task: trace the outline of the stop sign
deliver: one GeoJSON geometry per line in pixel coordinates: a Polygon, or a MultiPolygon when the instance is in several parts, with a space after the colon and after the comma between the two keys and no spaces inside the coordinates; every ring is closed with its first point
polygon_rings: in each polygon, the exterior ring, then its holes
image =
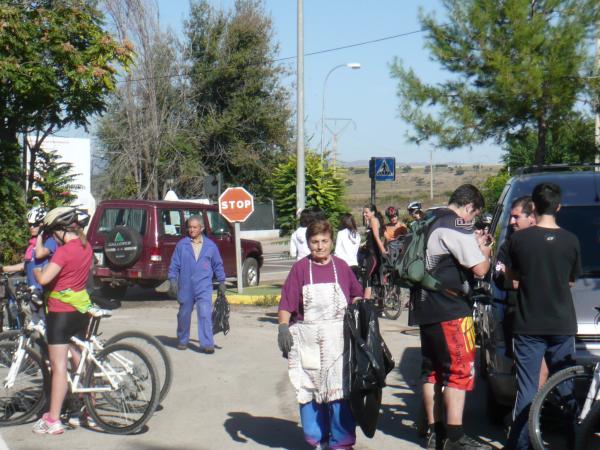
{"type": "Polygon", "coordinates": [[[242,187],[234,187],[232,188],[228,188],[223,192],[219,198],[219,212],[230,222],[245,222],[254,210],[254,203],[253,196],[242,187]]]}

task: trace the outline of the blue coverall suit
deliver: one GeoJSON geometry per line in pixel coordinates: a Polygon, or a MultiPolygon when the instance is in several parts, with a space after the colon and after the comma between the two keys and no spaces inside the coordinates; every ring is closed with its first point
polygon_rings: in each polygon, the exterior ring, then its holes
{"type": "Polygon", "coordinates": [[[198,331],[200,346],[204,348],[214,348],[212,325],[212,288],[213,275],[222,284],[225,280],[225,276],[222,259],[215,243],[203,235],[203,242],[198,261],[195,258],[190,237],[185,237],[178,242],[174,251],[169,269],[168,277],[171,282],[177,283],[178,289],[177,297],[179,305],[177,333],[178,343],[188,345],[190,333],[191,315],[195,304],[198,321],[198,331]]]}

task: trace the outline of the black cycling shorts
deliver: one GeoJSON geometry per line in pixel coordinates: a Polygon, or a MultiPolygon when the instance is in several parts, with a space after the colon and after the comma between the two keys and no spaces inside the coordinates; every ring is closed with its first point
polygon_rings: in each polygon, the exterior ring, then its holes
{"type": "Polygon", "coordinates": [[[89,315],[76,311],[71,312],[48,312],[46,317],[47,331],[47,338],[48,344],[53,345],[66,344],[70,343],[71,337],[76,336],[83,339],[89,322],[89,315]]]}
{"type": "Polygon", "coordinates": [[[377,256],[374,254],[370,254],[365,260],[365,272],[363,282],[363,288],[370,287],[374,285],[379,284],[378,279],[379,281],[379,262],[377,256]]]}

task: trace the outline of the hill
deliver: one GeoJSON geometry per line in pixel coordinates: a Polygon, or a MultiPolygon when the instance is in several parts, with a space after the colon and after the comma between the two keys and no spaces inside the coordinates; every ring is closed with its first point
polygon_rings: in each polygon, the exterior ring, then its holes
{"type": "MultiPolygon", "coordinates": [[[[396,168],[396,181],[377,182],[376,189],[376,204],[379,210],[383,211],[390,205],[399,208],[402,214],[406,214],[406,207],[409,202],[417,200],[422,202],[425,207],[444,205],[455,188],[465,183],[471,183],[480,188],[487,178],[498,173],[502,166],[474,164],[466,165],[454,165],[441,164],[434,166],[433,177],[433,199],[430,198],[430,175],[428,166],[403,166],[396,168]]],[[[368,167],[360,165],[345,168],[346,176],[346,185],[345,202],[359,223],[362,213],[362,209],[364,205],[370,202],[371,181],[368,175],[368,167]]]]}

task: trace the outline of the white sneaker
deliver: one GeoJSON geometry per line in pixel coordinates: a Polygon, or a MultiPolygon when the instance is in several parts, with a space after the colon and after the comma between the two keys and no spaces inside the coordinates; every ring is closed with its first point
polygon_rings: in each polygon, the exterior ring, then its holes
{"type": "Polygon", "coordinates": [[[51,424],[48,420],[48,414],[46,413],[33,425],[32,432],[39,434],[46,434],[55,435],[64,434],[65,428],[59,419],[51,424]]]}

